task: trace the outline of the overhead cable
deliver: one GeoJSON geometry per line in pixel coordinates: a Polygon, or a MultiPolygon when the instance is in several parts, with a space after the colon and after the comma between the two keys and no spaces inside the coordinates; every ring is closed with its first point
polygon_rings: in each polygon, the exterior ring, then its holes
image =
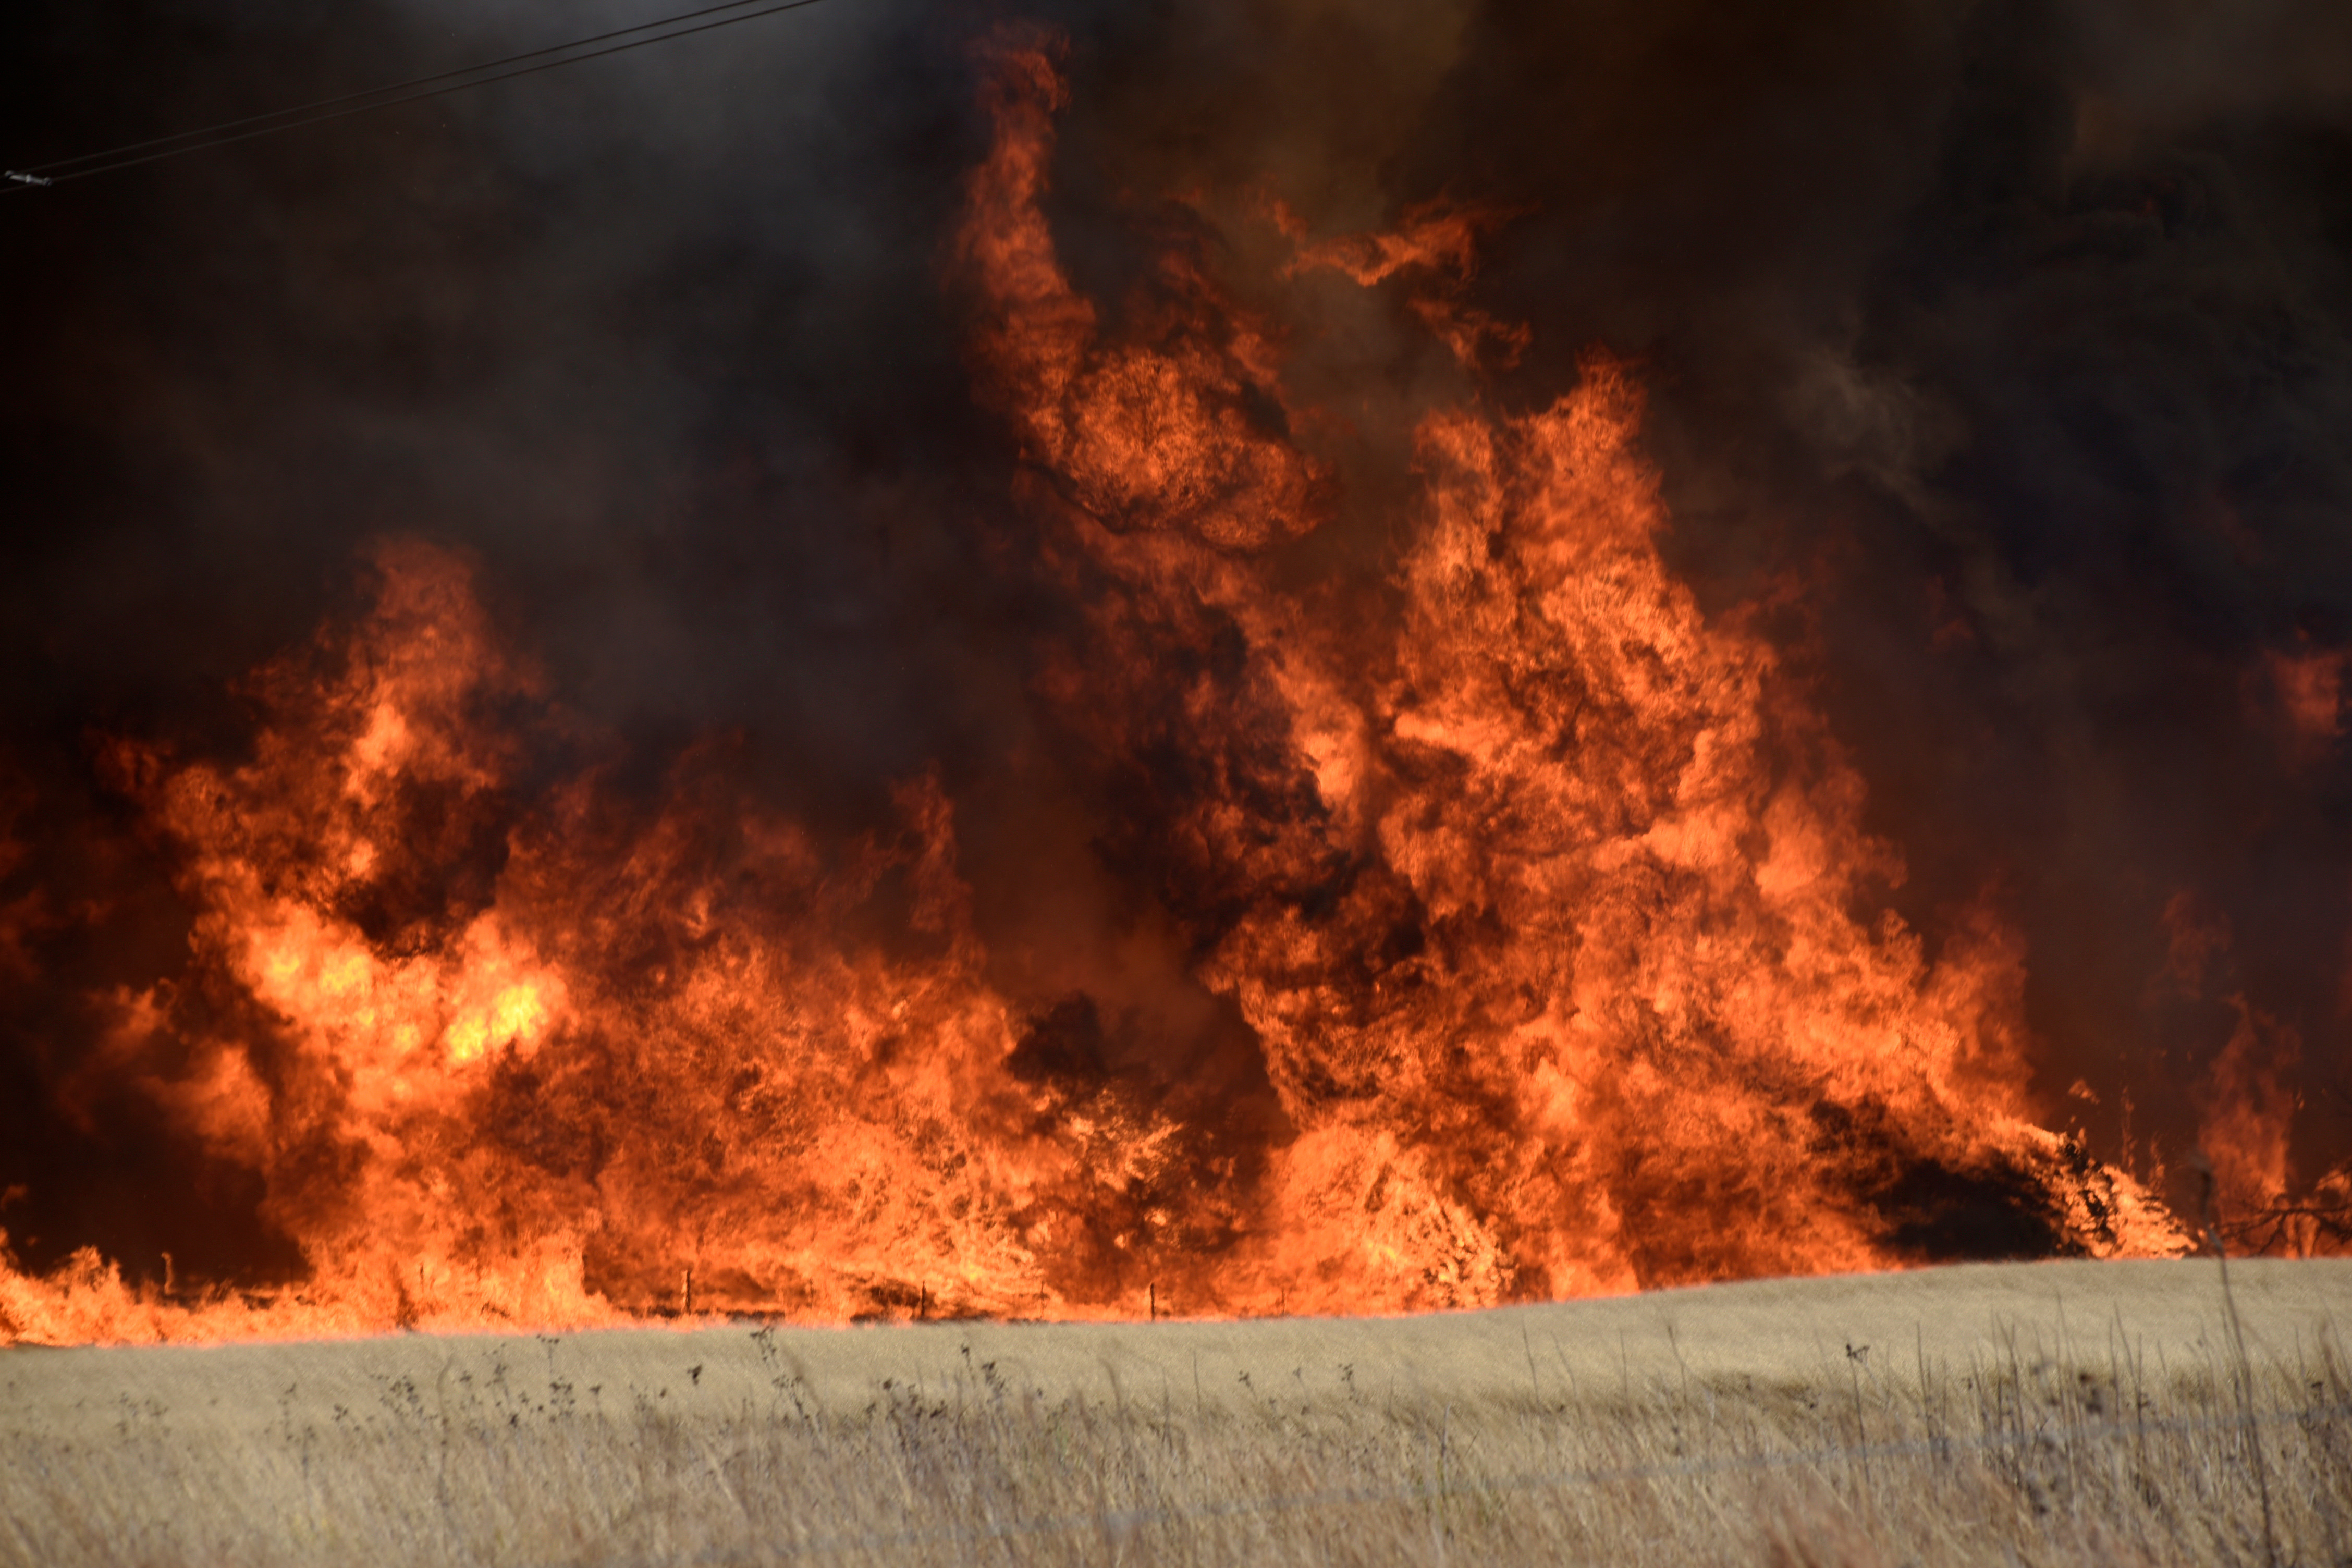
{"type": "Polygon", "coordinates": [[[814,5],[823,0],[734,0],[722,4],[467,67],[83,155],[0,173],[0,195],[19,193],[397,105],[411,103],[814,5]]]}

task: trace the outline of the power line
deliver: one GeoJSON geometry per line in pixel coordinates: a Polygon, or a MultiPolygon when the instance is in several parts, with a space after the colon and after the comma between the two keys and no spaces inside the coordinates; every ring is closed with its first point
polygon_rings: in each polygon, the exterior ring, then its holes
{"type": "Polygon", "coordinates": [[[0,195],[16,194],[382,109],[415,102],[818,5],[823,0],[731,0],[723,4],[457,69],[91,153],[0,173],[0,195]]]}
{"type": "MultiPolygon", "coordinates": [[[[380,105],[363,101],[446,82],[453,89],[476,83],[458,79],[562,54],[580,48],[744,8],[754,0],[730,0],[725,4],[475,65],[222,123],[202,129],[127,144],[100,153],[30,166],[25,174],[58,176],[73,166],[114,159],[123,154],[213,136],[217,133],[348,105],[354,113],[380,105]]],[[[566,60],[547,60],[550,65],[570,62],[566,60]]],[[[658,42],[661,38],[648,38],[640,43],[658,42]]]]}

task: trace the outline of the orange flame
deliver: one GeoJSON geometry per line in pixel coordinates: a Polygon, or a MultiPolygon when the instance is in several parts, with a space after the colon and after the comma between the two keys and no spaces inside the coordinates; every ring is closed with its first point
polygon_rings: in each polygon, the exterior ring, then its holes
{"type": "MultiPolygon", "coordinates": [[[[1093,638],[1047,684],[1111,770],[1172,750],[1210,780],[1157,850],[1227,911],[1202,973],[1242,1005],[1299,1137],[1273,1162],[1268,1221],[1246,1253],[1261,1293],[1313,1310],[1454,1305],[1764,1272],[1884,1267],[1906,1257],[1905,1184],[1926,1169],[1958,1184],[2088,1163],[2024,1119],[2019,957],[1995,930],[1930,962],[1899,921],[1853,912],[1893,858],[1858,827],[1861,790],[1754,636],[1707,623],[1654,550],[1664,513],[1634,441],[1639,400],[1623,369],[1594,358],[1578,392],[1527,417],[1462,409],[1429,416],[1418,437],[1428,506],[1384,606],[1385,640],[1288,591],[1257,553],[1286,536],[1312,457],[1265,454],[1276,431],[1253,433],[1254,464],[1168,477],[1150,450],[1215,451],[1234,421],[1217,404],[1245,362],[1205,357],[1240,341],[1259,404],[1295,419],[1262,331],[1243,328],[1189,258],[1165,261],[1190,314],[1177,350],[1163,309],[1126,324],[1195,395],[1163,396],[1149,430],[1094,412],[1121,403],[1124,355],[1060,272],[1040,205],[1060,86],[1047,47],[1007,39],[994,78],[997,152],[975,180],[959,256],[992,323],[975,350],[982,397],[1024,432],[1071,581],[1094,584],[1093,638]],[[1172,700],[1134,682],[1220,642],[1246,651],[1237,669],[1202,669],[1172,700]],[[1085,426],[1100,433],[1082,458],[1036,432],[1085,426]],[[1090,480],[1105,466],[1142,493],[1090,480]]],[[[1404,234],[1303,246],[1294,270],[1325,266],[1370,287],[1402,270],[1469,271],[1475,224],[1438,207],[1412,216],[1404,234]]],[[[2173,1250],[2179,1237],[2116,1172],[2084,1187],[2052,1183],[2055,1235],[2087,1250],[2173,1250]]]]}
{"type": "MultiPolygon", "coordinates": [[[[1282,552],[1330,517],[1337,481],[1307,434],[1329,424],[1285,388],[1283,333],[1233,305],[1203,256],[1177,247],[1115,326],[1069,282],[1043,214],[1062,84],[1049,37],[1013,31],[988,58],[995,147],[973,175],[949,263],[971,308],[975,388],[1018,438],[1045,569],[1085,607],[1083,630],[1043,652],[1035,695],[1097,779],[1143,790],[1105,851],[1156,888],[1204,984],[1252,1030],[1286,1124],[1253,1153],[1209,1106],[1088,1067],[1094,1002],[1001,993],[958,868],[953,806],[929,776],[899,787],[897,830],[830,843],[748,799],[715,740],[677,762],[658,808],[634,809],[591,768],[544,790],[525,761],[569,731],[533,673],[501,648],[457,558],[414,543],[380,552],[376,607],[353,630],[262,672],[252,758],[231,766],[124,743],[111,765],[174,852],[194,922],[186,973],[108,1000],[112,1027],[88,1070],[138,1082],[193,1135],[261,1175],[268,1218],[300,1246],[308,1277],[278,1291],[137,1289],[94,1253],[41,1279],[0,1265],[0,1337],[68,1342],[587,1324],[732,1309],[831,1320],[878,1314],[1131,1315],[1151,1292],[1183,1313],[1393,1312],[1754,1275],[1891,1268],[1975,1245],[1948,1233],[1990,1215],[2039,1249],[2103,1255],[2177,1251],[2180,1235],[2129,1179],[2030,1121],[2017,944],[1990,918],[1936,953],[1871,899],[1899,868],[1860,827],[1863,788],[1758,634],[1704,614],[1656,550],[1664,521],[1629,372],[1596,355],[1570,395],[1527,415],[1465,406],[1428,415],[1414,437],[1423,491],[1385,583],[1304,584],[1282,552]]],[[[1377,288],[1401,271],[1470,272],[1478,223],[1433,208],[1396,235],[1297,246],[1297,261],[1377,288]]],[[[1524,331],[1407,301],[1440,334],[1524,344],[1524,331]]]]}

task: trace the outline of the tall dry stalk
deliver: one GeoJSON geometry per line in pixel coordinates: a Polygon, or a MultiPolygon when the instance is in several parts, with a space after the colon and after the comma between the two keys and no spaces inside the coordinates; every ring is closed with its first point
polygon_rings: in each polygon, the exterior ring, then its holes
{"type": "Polygon", "coordinates": [[[2200,1221],[2219,1265],[2227,1321],[2235,1351],[2234,1380],[2244,1440],[2251,1455],[2262,1506],[2265,1568],[2280,1568],[2267,1466],[2253,1415],[2252,1373],[2229,1273],[2227,1251],[2219,1219],[2215,1173],[2210,1158],[2200,1150],[2191,1152],[2191,1167],[2199,1176],[2200,1221]]]}

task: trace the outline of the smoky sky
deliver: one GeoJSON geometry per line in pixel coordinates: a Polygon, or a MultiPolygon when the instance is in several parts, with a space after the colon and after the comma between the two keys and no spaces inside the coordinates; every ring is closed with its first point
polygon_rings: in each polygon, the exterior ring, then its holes
{"type": "MultiPolygon", "coordinates": [[[[355,605],[364,542],[408,534],[468,551],[500,626],[648,780],[693,736],[732,731],[781,806],[851,826],[885,812],[890,783],[935,765],[959,801],[984,918],[1016,924],[1023,893],[1093,907],[1063,883],[1118,881],[1036,778],[1024,657],[1062,607],[1022,568],[1009,436],[973,405],[940,258],[983,146],[971,42],[1013,15],[1063,29],[1071,83],[1052,213],[1080,282],[1113,298],[1171,192],[1267,190],[1324,234],[1369,229],[1439,196],[1506,210],[1469,289],[1478,307],[1532,327],[1533,349],[1477,394],[1507,409],[1549,403],[1596,344],[1637,366],[1673,523],[1668,555],[1715,613],[1758,615],[1869,785],[1869,822],[1909,867],[1888,898],[1932,944],[1988,907],[2022,936],[2043,1104],[2109,1159],[2191,1142],[2212,1058],[2249,1019],[2297,1102],[2294,1158],[2306,1180],[2352,1154],[2345,1053],[2352,805],[2329,673],[2352,639],[2352,15],[2336,4],[1882,0],[1769,6],[1661,0],[1392,6],[1355,0],[1008,6],[834,0],[803,11],[480,90],[1,200],[1,737],[26,855],[9,885],[100,911],[13,978],[0,1056],[0,1187],[23,1186],[47,1243],[227,1224],[238,1192],[156,1199],[177,1152],[152,1125],[67,1126],[51,1096],[79,1049],[69,994],[170,967],[185,921],[92,764],[93,737],[131,732],[234,750],[240,676],[355,605]]],[[[139,2],[28,10],[0,68],[0,156],[18,167],[485,59],[660,14],[659,5],[139,2]]],[[[1401,309],[1392,329],[1302,347],[1302,377],[1377,379],[1398,419],[1460,389],[1408,343],[1401,309]]],[[[1401,474],[1370,456],[1341,482],[1386,495],[1401,474]]]]}

